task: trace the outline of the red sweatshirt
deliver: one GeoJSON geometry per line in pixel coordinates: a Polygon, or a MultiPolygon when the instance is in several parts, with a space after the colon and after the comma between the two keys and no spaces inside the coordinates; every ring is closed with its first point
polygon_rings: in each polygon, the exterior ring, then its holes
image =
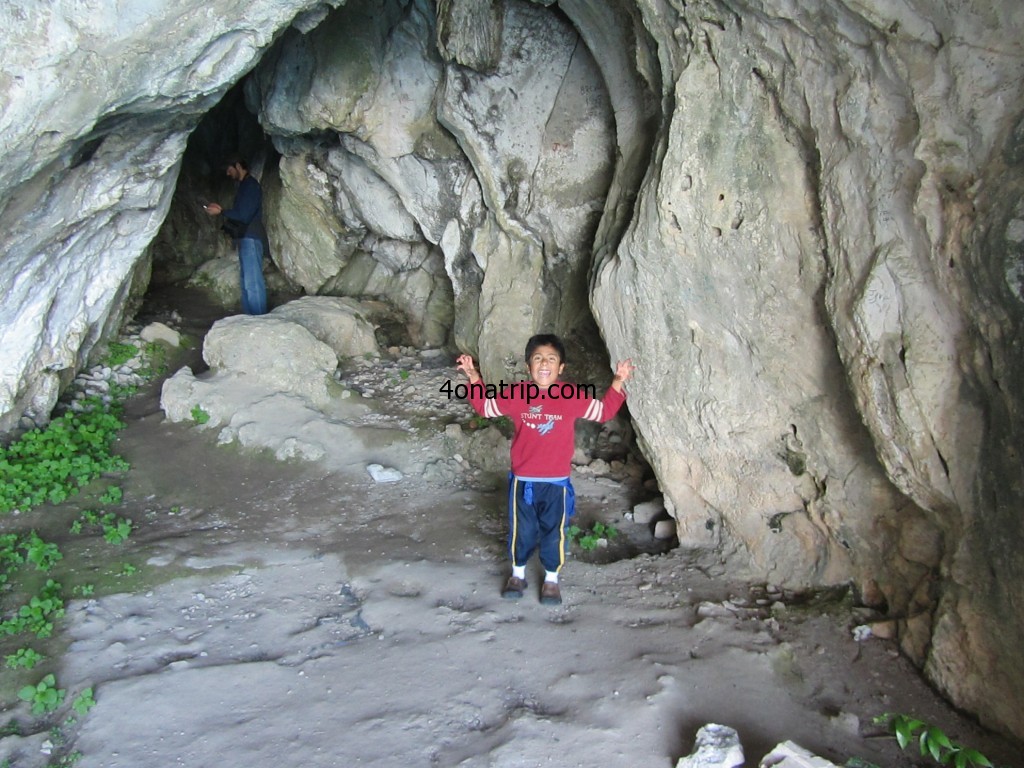
{"type": "Polygon", "coordinates": [[[510,396],[485,397],[487,387],[482,380],[469,386],[469,400],[476,413],[492,419],[503,415],[512,418],[514,429],[511,448],[511,470],[517,476],[523,478],[566,478],[571,473],[571,460],[575,447],[575,419],[580,418],[603,423],[614,417],[625,401],[625,394],[610,387],[600,401],[584,394],[581,387],[559,383],[543,394],[531,381],[516,386],[506,385],[501,388],[510,396]]]}

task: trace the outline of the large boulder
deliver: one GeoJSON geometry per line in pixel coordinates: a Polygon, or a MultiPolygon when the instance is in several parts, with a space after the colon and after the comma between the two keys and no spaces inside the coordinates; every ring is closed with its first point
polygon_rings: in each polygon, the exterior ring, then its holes
{"type": "Polygon", "coordinates": [[[329,346],[338,358],[357,357],[379,357],[379,352],[372,323],[363,307],[356,300],[338,297],[304,297],[280,306],[271,311],[270,316],[291,321],[307,329],[315,338],[329,346]]]}
{"type": "Polygon", "coordinates": [[[240,315],[217,321],[207,334],[203,348],[203,358],[213,372],[227,372],[241,375],[272,391],[286,391],[306,397],[315,404],[325,404],[330,397],[329,388],[338,360],[334,350],[297,322],[269,315],[256,317],[240,315]]]}
{"type": "Polygon", "coordinates": [[[360,406],[343,407],[340,388],[333,379],[338,360],[336,352],[299,323],[270,315],[254,317],[237,315],[217,322],[206,336],[202,355],[211,369],[197,376],[186,366],[163,383],[160,403],[169,422],[195,423],[205,429],[217,429],[219,442],[236,442],[243,447],[270,450],[280,459],[299,458],[344,464],[346,453],[335,448],[343,445],[354,451],[362,444],[342,414],[360,406]]]}

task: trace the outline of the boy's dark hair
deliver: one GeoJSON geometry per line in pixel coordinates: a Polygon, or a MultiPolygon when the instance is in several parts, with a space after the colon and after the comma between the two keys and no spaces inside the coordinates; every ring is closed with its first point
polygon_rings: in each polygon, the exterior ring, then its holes
{"type": "Polygon", "coordinates": [[[528,340],[525,351],[525,361],[528,363],[533,352],[540,346],[552,346],[558,352],[561,364],[566,363],[566,357],[564,345],[559,337],[553,334],[538,334],[533,336],[528,340]]]}

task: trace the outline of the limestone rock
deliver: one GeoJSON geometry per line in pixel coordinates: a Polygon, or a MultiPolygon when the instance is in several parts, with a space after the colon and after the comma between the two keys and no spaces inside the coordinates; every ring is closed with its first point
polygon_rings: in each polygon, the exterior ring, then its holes
{"type": "Polygon", "coordinates": [[[509,458],[510,442],[496,426],[488,426],[487,428],[473,431],[469,437],[469,447],[465,453],[471,457],[474,464],[489,472],[504,475],[509,471],[509,458]]]}
{"type": "Polygon", "coordinates": [[[942,533],[936,525],[922,518],[915,518],[904,523],[900,531],[899,554],[909,561],[931,567],[937,567],[941,561],[942,549],[942,533]]]}
{"type": "Polygon", "coordinates": [[[67,380],[54,373],[83,365],[96,341],[117,331],[136,269],[168,210],[188,134],[198,120],[259,58],[296,13],[327,4],[318,0],[256,0],[230,12],[207,13],[195,3],[154,2],[125,13],[106,4],[59,4],[43,10],[10,5],[0,11],[0,46],[4,51],[0,87],[3,108],[0,126],[5,160],[0,171],[0,294],[0,347],[4,373],[0,383],[0,431],[7,431],[25,413],[44,422],[67,380]]]}
{"type": "Polygon", "coordinates": [[[240,305],[240,275],[238,259],[237,255],[226,254],[203,263],[188,280],[189,285],[200,288],[207,292],[212,300],[220,306],[238,309],[240,305]]]}
{"type": "Polygon", "coordinates": [[[681,758],[677,761],[676,768],[741,768],[744,762],[744,755],[737,731],[730,727],[712,723],[704,726],[698,730],[693,751],[689,756],[681,758]]]}
{"type": "Polygon", "coordinates": [[[154,322],[149,324],[140,331],[140,338],[144,341],[148,342],[161,341],[173,347],[179,347],[181,340],[181,336],[179,332],[160,322],[154,322]]]}
{"type": "Polygon", "coordinates": [[[278,317],[299,324],[332,349],[338,358],[361,356],[379,357],[379,352],[372,323],[367,319],[359,302],[351,299],[336,297],[310,297],[301,298],[275,308],[269,313],[273,317],[278,317]]]}
{"type": "MultiPolygon", "coordinates": [[[[812,582],[864,581],[892,568],[900,542],[911,558],[941,565],[958,586],[938,610],[974,614],[968,603],[982,601],[996,616],[1014,615],[1021,587],[1024,571],[1005,535],[1020,497],[1019,421],[1020,398],[1005,396],[1005,381],[1024,378],[1005,334],[1020,331],[1019,271],[1019,242],[1005,237],[1024,216],[1016,191],[1000,206],[982,189],[1024,169],[1013,136],[1019,136],[1019,111],[998,107],[996,92],[1019,91],[1019,75],[970,66],[962,52],[927,47],[926,39],[1004,40],[1019,61],[1022,46],[1003,31],[1024,12],[981,2],[968,14],[899,14],[876,6],[782,40],[744,20],[659,15],[656,37],[688,23],[683,53],[662,58],[661,77],[674,106],[660,136],[661,160],[637,197],[636,212],[622,239],[594,270],[592,305],[613,359],[631,356],[640,361],[628,405],[678,526],[681,546],[723,555],[757,576],[812,582]],[[937,548],[931,535],[923,552],[910,546],[916,535],[877,535],[912,518],[941,526],[955,508],[956,530],[970,531],[953,554],[937,548]],[[824,48],[829,53],[791,78],[791,56],[809,64],[824,48]],[[893,63],[903,72],[897,83],[879,74],[893,63]],[[983,572],[993,558],[1006,566],[997,577],[983,572]],[[988,407],[1008,417],[983,427],[988,407]],[[978,246],[978,228],[991,233],[992,248],[978,246]],[[895,46],[883,53],[873,45],[889,39],[895,46]]],[[[1024,623],[1014,622],[1014,642],[995,633],[974,634],[971,620],[928,650],[930,667],[954,698],[969,699],[1016,733],[1024,733],[1024,720],[1003,703],[1003,695],[1021,704],[1019,689],[986,697],[980,674],[957,674],[968,631],[988,664],[997,656],[1014,667],[1024,623]]],[[[904,645],[920,661],[930,620],[916,615],[904,645]]],[[[885,603],[904,612],[912,592],[886,579],[885,603]]]]}
{"type": "Polygon", "coordinates": [[[203,358],[214,372],[220,371],[234,373],[271,391],[291,392],[305,397],[315,404],[325,404],[330,398],[328,387],[337,364],[337,355],[328,345],[320,341],[301,324],[267,315],[257,317],[235,316],[216,322],[207,334],[203,349],[203,358]]]}
{"type": "MultiPolygon", "coordinates": [[[[470,293],[465,297],[456,292],[456,302],[478,318],[476,337],[469,346],[479,350],[480,367],[486,379],[509,379],[505,355],[518,356],[529,336],[543,324],[558,330],[571,327],[586,308],[586,298],[578,288],[586,270],[585,245],[597,227],[596,212],[610,185],[614,122],[604,89],[594,87],[596,66],[585,46],[578,46],[576,30],[531,4],[508,3],[504,14],[499,65],[487,73],[463,71],[445,80],[439,118],[472,160],[488,214],[458,236],[458,245],[468,248],[484,276],[478,288],[458,275],[452,279],[470,293]],[[490,127],[494,116],[500,115],[515,131],[495,131],[490,127]],[[534,288],[542,278],[561,287],[540,295],[534,288]]],[[[459,255],[445,253],[456,268],[459,255]]]]}
{"type": "Polygon", "coordinates": [[[399,470],[389,467],[385,467],[379,464],[372,463],[366,466],[367,471],[376,483],[387,483],[396,482],[402,480],[403,475],[399,470]]]}
{"type": "Polygon", "coordinates": [[[643,502],[634,506],[632,512],[634,522],[645,525],[651,523],[659,516],[665,513],[665,507],[664,500],[660,497],[652,500],[643,502]]]}
{"type": "Polygon", "coordinates": [[[669,519],[665,520],[660,520],[655,524],[654,531],[654,537],[659,540],[668,540],[677,535],[677,525],[674,520],[669,519]]]}
{"type": "Polygon", "coordinates": [[[760,768],[840,768],[833,763],[812,753],[789,740],[779,744],[760,761],[760,768]]]}

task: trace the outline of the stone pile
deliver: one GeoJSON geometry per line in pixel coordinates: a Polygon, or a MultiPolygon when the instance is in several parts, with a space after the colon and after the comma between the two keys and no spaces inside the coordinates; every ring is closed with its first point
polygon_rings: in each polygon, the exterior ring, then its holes
{"type": "Polygon", "coordinates": [[[138,350],[137,354],[121,364],[112,366],[103,361],[79,373],[72,382],[60,406],[72,411],[80,412],[88,409],[87,400],[98,399],[105,405],[110,405],[119,395],[146,383],[153,375],[152,367],[153,362],[148,345],[155,342],[161,342],[177,348],[180,343],[180,333],[163,323],[152,323],[143,328],[135,324],[127,325],[117,343],[134,346],[138,350]]]}
{"type": "MultiPolygon", "coordinates": [[[[687,756],[679,759],[675,768],[742,768],[745,758],[737,730],[727,726],[711,723],[702,727],[697,733],[693,751],[687,756]]],[[[835,764],[814,754],[789,740],[776,745],[759,763],[759,768],[839,768],[835,764]]]]}

